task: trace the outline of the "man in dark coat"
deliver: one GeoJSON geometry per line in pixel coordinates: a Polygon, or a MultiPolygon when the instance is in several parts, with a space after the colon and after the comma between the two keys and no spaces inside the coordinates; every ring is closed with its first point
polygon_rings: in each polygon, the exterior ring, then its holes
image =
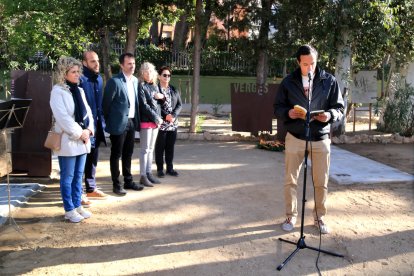
{"type": "Polygon", "coordinates": [[[131,161],[134,148],[135,135],[135,131],[139,131],[140,127],[138,96],[138,79],[133,75],[135,70],[135,57],[130,53],[124,53],[119,58],[120,67],[122,72],[108,80],[105,89],[103,100],[103,109],[106,125],[106,130],[110,135],[111,144],[110,167],[113,186],[113,192],[118,195],[126,195],[125,189],[142,190],[143,186],[134,182],[131,172],[131,161]],[[124,179],[124,186],[119,180],[120,171],[119,168],[119,160],[122,156],[122,172],[124,179]]]}
{"type": "MultiPolygon", "coordinates": [[[[99,155],[99,148],[101,143],[106,144],[104,133],[104,129],[105,123],[102,111],[103,80],[99,73],[100,65],[98,55],[93,51],[86,51],[83,55],[83,73],[81,77],[79,86],[83,88],[88,104],[91,109],[95,125],[95,136],[91,138],[91,152],[87,156],[85,166],[85,175],[84,177],[86,194],[88,198],[94,198],[103,199],[107,197],[105,193],[97,188],[96,177],[96,171],[99,155]]],[[[87,198],[83,198],[82,202],[84,206],[88,206],[90,203],[87,198]]]]}
{"type": "Polygon", "coordinates": [[[344,102],[341,95],[338,83],[333,75],[326,72],[316,65],[318,53],[311,45],[303,45],[298,49],[296,56],[299,68],[291,74],[284,78],[277,93],[274,105],[274,113],[278,119],[282,120],[287,131],[285,142],[285,179],[284,190],[286,219],[282,225],[282,229],[286,231],[293,231],[298,214],[297,207],[297,183],[305,153],[307,138],[310,143],[309,150],[309,156],[312,161],[312,180],[314,180],[315,198],[315,204],[313,214],[315,226],[319,228],[322,234],[327,234],[329,230],[324,219],[327,211],[326,204],[328,189],[330,158],[330,124],[342,118],[344,110],[344,102]],[[312,118],[309,125],[309,132],[305,132],[305,120],[307,112],[319,110],[312,118]],[[310,110],[308,110],[308,103],[310,103],[310,110]]]}

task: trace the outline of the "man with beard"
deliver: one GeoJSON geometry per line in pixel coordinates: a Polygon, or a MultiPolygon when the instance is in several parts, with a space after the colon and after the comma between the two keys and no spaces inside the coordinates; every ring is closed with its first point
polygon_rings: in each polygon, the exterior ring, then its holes
{"type": "Polygon", "coordinates": [[[80,86],[85,91],[85,95],[92,112],[95,124],[95,136],[91,138],[91,152],[87,156],[85,167],[85,176],[84,174],[85,187],[87,198],[83,197],[82,200],[83,207],[87,207],[91,204],[88,198],[103,199],[107,198],[106,194],[97,188],[96,177],[96,171],[99,155],[99,147],[102,141],[106,146],[106,142],[104,134],[104,130],[105,124],[102,110],[103,80],[99,73],[100,65],[98,55],[93,51],[86,51],[83,55],[83,73],[80,79],[80,86]]]}

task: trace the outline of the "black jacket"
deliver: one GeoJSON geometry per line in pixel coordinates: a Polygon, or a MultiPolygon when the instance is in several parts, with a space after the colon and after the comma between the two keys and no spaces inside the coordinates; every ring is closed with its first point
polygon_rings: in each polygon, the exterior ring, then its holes
{"type": "MultiPolygon", "coordinates": [[[[310,122],[310,134],[312,142],[329,138],[330,130],[330,123],[341,119],[344,111],[344,102],[342,98],[338,84],[334,76],[317,67],[315,73],[313,84],[313,89],[311,103],[311,110],[324,110],[331,113],[331,120],[325,123],[314,120],[310,122]]],[[[299,105],[305,108],[308,108],[308,100],[304,93],[300,68],[299,68],[285,78],[284,78],[277,92],[274,104],[274,113],[277,119],[281,119],[284,123],[286,130],[296,138],[306,140],[305,129],[305,121],[302,119],[291,119],[288,115],[289,110],[295,105],[299,105]]]]}
{"type": "MultiPolygon", "coordinates": [[[[181,98],[179,93],[174,86],[170,85],[169,84],[171,96],[171,104],[172,110],[171,115],[175,118],[177,118],[180,113],[182,109],[182,103],[181,98]]],[[[168,114],[161,106],[161,114],[164,121],[165,119],[168,114]]],[[[163,100],[159,100],[160,105],[165,101],[163,100]]],[[[158,85],[160,92],[161,90],[161,88],[159,84],[158,85]]]]}
{"type": "Polygon", "coordinates": [[[145,82],[140,82],[138,88],[139,107],[140,113],[140,122],[151,122],[158,123],[161,119],[161,111],[157,101],[154,97],[154,94],[159,92],[157,84],[152,84],[145,82]]]}

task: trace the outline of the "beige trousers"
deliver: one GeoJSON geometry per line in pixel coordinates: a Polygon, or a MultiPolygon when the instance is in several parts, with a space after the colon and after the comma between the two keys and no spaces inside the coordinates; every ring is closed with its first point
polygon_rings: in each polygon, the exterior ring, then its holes
{"type": "MultiPolygon", "coordinates": [[[[329,171],[330,161],[330,139],[326,139],[321,141],[313,141],[308,144],[308,152],[309,150],[308,160],[312,161],[311,171],[313,176],[315,188],[315,206],[313,212],[314,219],[318,218],[323,219],[327,212],[326,207],[326,202],[328,190],[329,171]]],[[[306,141],[298,139],[289,133],[288,132],[285,141],[285,179],[284,190],[286,217],[297,217],[298,213],[297,206],[297,183],[304,159],[306,141]]],[[[312,179],[307,178],[307,186],[312,185],[312,179]]]]}

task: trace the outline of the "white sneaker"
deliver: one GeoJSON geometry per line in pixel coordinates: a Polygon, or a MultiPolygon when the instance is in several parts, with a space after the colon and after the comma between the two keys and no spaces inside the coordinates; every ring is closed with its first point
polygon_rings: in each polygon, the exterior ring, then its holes
{"type": "Polygon", "coordinates": [[[296,217],[288,217],[282,225],[282,229],[289,232],[293,230],[296,223],[296,217]]]}
{"type": "Polygon", "coordinates": [[[318,219],[320,220],[314,220],[314,225],[319,229],[322,234],[328,234],[330,232],[328,226],[324,223],[322,219],[318,219]]]}
{"type": "Polygon", "coordinates": [[[80,205],[77,209],[76,207],[76,210],[79,214],[80,215],[85,219],[90,218],[92,215],[92,213],[86,210],[81,206],[80,205]]]}
{"type": "Polygon", "coordinates": [[[71,222],[76,223],[80,222],[85,218],[79,214],[76,209],[73,209],[73,210],[66,212],[64,217],[71,222]]]}

